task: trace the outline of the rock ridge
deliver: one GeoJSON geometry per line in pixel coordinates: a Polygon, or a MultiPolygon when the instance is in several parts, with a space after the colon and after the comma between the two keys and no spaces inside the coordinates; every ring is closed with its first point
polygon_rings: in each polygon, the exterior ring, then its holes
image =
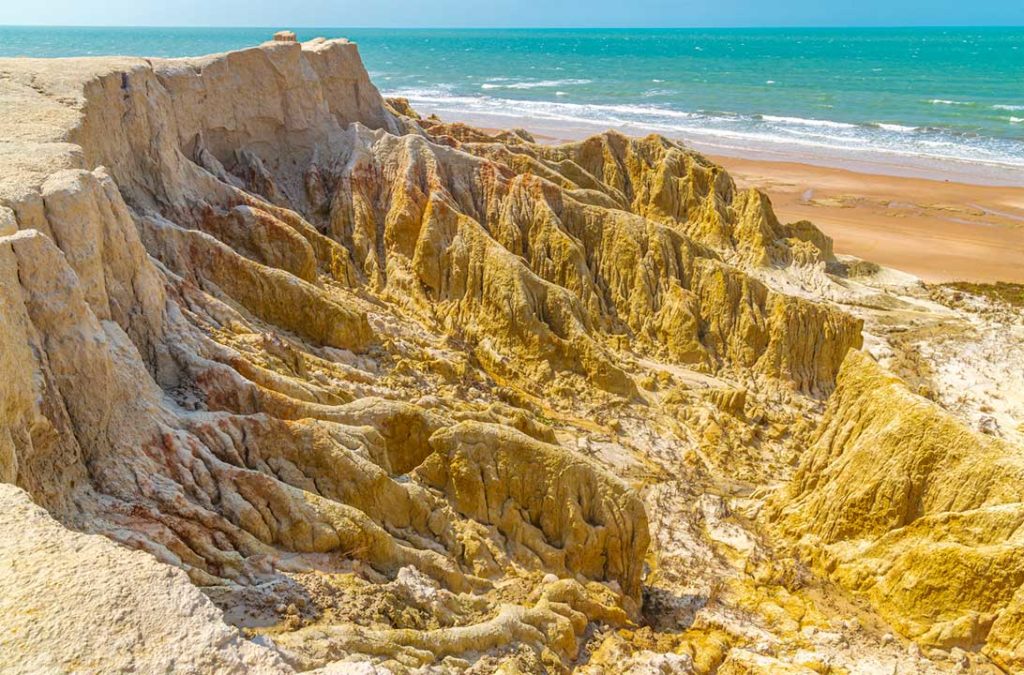
{"type": "Polygon", "coordinates": [[[115,649],[90,638],[47,652],[54,635],[81,627],[87,611],[136,632],[111,667],[273,672],[776,672],[785,665],[840,673],[861,661],[906,665],[907,653],[854,627],[838,648],[828,619],[849,614],[834,587],[870,599],[876,619],[927,648],[970,649],[1007,668],[1019,667],[1015,447],[968,432],[866,356],[866,306],[836,302],[855,287],[827,237],[808,222],[781,224],[763,192],[739,190],[724,170],[676,141],[607,132],[578,143],[542,145],[520,130],[496,134],[417,115],[406,102],[381,98],[351,42],[283,36],[258,47],[195,59],[0,59],[0,482],[7,532],[23,527],[46,542],[39,552],[12,534],[0,535],[0,557],[13,562],[39,554],[46,566],[11,565],[14,605],[45,589],[77,605],[70,611],[10,619],[0,669],[93,669],[115,649]],[[885,575],[900,566],[958,580],[955,592],[933,594],[885,575]],[[1006,575],[956,574],[942,553],[954,550],[1006,575]],[[185,645],[179,662],[164,660],[171,640],[185,645]],[[75,575],[104,591],[89,595],[75,575]],[[158,636],[157,617],[176,628],[158,636]]]}

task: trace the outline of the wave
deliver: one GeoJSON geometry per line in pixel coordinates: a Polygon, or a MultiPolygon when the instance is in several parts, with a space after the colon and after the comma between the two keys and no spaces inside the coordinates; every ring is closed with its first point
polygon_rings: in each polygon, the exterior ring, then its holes
{"type": "Polygon", "coordinates": [[[441,99],[448,99],[465,98],[466,100],[475,99],[474,97],[460,97],[453,95],[451,87],[447,85],[436,85],[438,86],[418,87],[407,87],[398,89],[391,91],[382,91],[381,93],[386,96],[401,97],[410,99],[421,99],[425,100],[434,98],[441,99]]]}
{"type": "MultiPolygon", "coordinates": [[[[531,120],[577,130],[596,131],[611,127],[630,133],[660,133],[690,141],[738,151],[757,149],[773,152],[813,152],[868,161],[873,157],[899,163],[898,157],[908,158],[927,166],[942,161],[1024,170],[1024,144],[1021,140],[989,137],[932,126],[915,127],[891,123],[854,123],[802,117],[701,110],[697,112],[682,111],[654,104],[612,104],[580,103],[561,100],[513,100],[491,95],[455,96],[433,88],[395,90],[385,94],[407,97],[414,106],[457,119],[483,115],[503,118],[489,124],[523,124],[514,120],[531,120]]],[[[1024,122],[1024,118],[1013,117],[1014,124],[1024,122]]]]}
{"type": "Polygon", "coordinates": [[[501,89],[524,90],[539,88],[551,88],[563,86],[581,85],[590,84],[593,80],[585,79],[572,79],[529,81],[503,81],[499,78],[494,78],[480,86],[484,90],[501,89]]]}
{"type": "Polygon", "coordinates": [[[872,126],[887,131],[906,133],[919,131],[920,127],[902,125],[891,123],[882,123],[872,123],[865,126],[872,126]]]}
{"type": "Polygon", "coordinates": [[[754,118],[759,118],[767,122],[772,122],[786,124],[792,124],[808,126],[834,128],[855,128],[857,125],[849,123],[826,120],[805,118],[767,115],[758,115],[754,118]]]}
{"type": "MultiPolygon", "coordinates": [[[[978,107],[984,105],[977,102],[969,101],[963,101],[944,99],[932,99],[927,102],[933,105],[971,107],[978,107]]],[[[1006,111],[1024,111],[1024,105],[1014,104],[993,104],[985,107],[993,110],[1006,111]]]]}

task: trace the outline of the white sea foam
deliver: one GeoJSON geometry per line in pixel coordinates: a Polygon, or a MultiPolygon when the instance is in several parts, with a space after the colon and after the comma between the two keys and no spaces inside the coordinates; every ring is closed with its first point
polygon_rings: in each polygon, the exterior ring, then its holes
{"type": "Polygon", "coordinates": [[[1012,111],[1019,111],[1024,110],[1024,105],[997,104],[991,106],[992,108],[997,110],[1012,111]]]}
{"type": "Polygon", "coordinates": [[[918,127],[889,123],[876,123],[872,126],[877,126],[878,128],[886,131],[899,132],[910,132],[919,131],[918,127]]]}
{"type": "Polygon", "coordinates": [[[481,88],[486,90],[499,89],[524,90],[539,88],[551,88],[563,86],[582,85],[591,83],[593,80],[585,79],[564,79],[560,80],[521,81],[505,82],[490,81],[481,85],[481,88]]]}
{"type": "Polygon", "coordinates": [[[959,106],[973,106],[978,105],[974,102],[969,102],[945,99],[932,99],[928,101],[928,102],[934,105],[959,106]]]}
{"type": "Polygon", "coordinates": [[[759,118],[767,122],[808,126],[834,128],[856,128],[857,125],[843,122],[837,122],[828,120],[812,119],[795,117],[764,115],[760,115],[759,118]]]}
{"type": "MultiPolygon", "coordinates": [[[[504,118],[491,123],[520,124],[512,119],[530,119],[557,126],[598,131],[610,127],[634,134],[655,132],[721,148],[734,147],[737,151],[760,148],[770,152],[809,153],[874,161],[887,161],[897,165],[904,161],[915,161],[929,167],[937,161],[948,161],[970,166],[1006,167],[1024,172],[1024,143],[1018,140],[968,136],[932,127],[915,127],[889,123],[855,124],[830,120],[771,115],[748,115],[712,111],[688,112],[655,105],[633,104],[593,104],[554,100],[511,100],[492,95],[456,96],[431,88],[392,90],[385,94],[406,97],[418,108],[456,119],[483,115],[504,118]]],[[[1024,118],[1010,119],[1018,125],[1024,118]]]]}

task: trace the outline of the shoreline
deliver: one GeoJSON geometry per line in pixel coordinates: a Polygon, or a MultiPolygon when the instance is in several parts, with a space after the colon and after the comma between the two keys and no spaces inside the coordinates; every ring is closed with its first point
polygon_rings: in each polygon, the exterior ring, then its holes
{"type": "MultiPolygon", "coordinates": [[[[711,151],[681,139],[685,143],[728,170],[740,188],[757,187],[768,193],[778,217],[785,222],[810,220],[834,240],[837,254],[851,255],[911,274],[927,282],[1024,283],[1024,187],[979,184],[953,180],[941,180],[913,175],[898,175],[823,165],[830,158],[763,159],[755,151],[743,158],[711,151]]],[[[534,134],[538,142],[552,144],[582,139],[598,130],[566,125],[560,128],[545,120],[537,122],[516,117],[517,125],[534,134]]],[[[498,128],[472,115],[454,116],[447,114],[445,121],[459,121],[488,129],[498,128]]]]}
{"type": "MultiPolygon", "coordinates": [[[[436,114],[446,121],[458,121],[480,128],[507,129],[519,127],[527,129],[541,142],[561,142],[577,140],[611,129],[632,136],[643,136],[654,133],[681,140],[689,147],[705,155],[738,159],[802,164],[829,169],[843,169],[859,173],[994,187],[1024,188],[1024,167],[984,161],[965,161],[961,158],[915,155],[881,147],[871,149],[843,147],[844,139],[837,137],[828,147],[779,142],[767,142],[762,139],[737,137],[729,133],[710,130],[673,130],[656,125],[622,121],[617,122],[549,117],[543,115],[531,116],[531,112],[503,113],[468,110],[460,105],[457,98],[449,102],[427,101],[409,97],[410,106],[422,115],[436,114]]],[[[383,92],[384,97],[403,96],[402,92],[383,92]]]]}

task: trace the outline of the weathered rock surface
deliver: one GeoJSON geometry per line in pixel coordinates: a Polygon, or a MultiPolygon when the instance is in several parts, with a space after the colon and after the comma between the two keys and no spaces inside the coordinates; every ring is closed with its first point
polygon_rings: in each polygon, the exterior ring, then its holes
{"type": "Polygon", "coordinates": [[[1024,515],[1020,505],[1024,483],[1024,459],[1019,448],[974,432],[933,403],[910,392],[905,384],[856,350],[848,355],[820,428],[791,485],[777,497],[777,517],[788,534],[799,539],[818,566],[851,590],[865,594],[899,632],[929,646],[974,650],[983,647],[997,662],[1011,669],[1021,668],[1020,633],[1011,628],[1020,620],[1015,597],[1024,582],[1024,554],[1019,537],[1024,515]]]}
{"type": "Polygon", "coordinates": [[[5,587],[2,656],[12,669],[387,672],[744,672],[948,669],[960,657],[918,659],[886,632],[932,647],[985,649],[968,663],[1019,668],[1021,583],[1016,577],[1016,448],[967,431],[861,355],[863,321],[878,322],[840,270],[828,239],[809,223],[781,224],[762,192],[739,192],[725,171],[673,141],[606,133],[580,143],[544,147],[520,130],[495,134],[418,117],[406,102],[381,100],[351,43],[280,36],[257,48],[196,59],[3,60],[0,66],[0,467],[5,587]],[[790,550],[791,543],[820,543],[813,574],[790,550]],[[875,609],[856,609],[843,589],[868,596],[875,609]],[[771,499],[767,527],[759,513],[772,488],[786,482],[771,499]],[[957,570],[942,551],[953,551],[971,564],[957,570]]]}
{"type": "Polygon", "coordinates": [[[10,673],[75,672],[168,672],[184,669],[213,673],[284,672],[288,667],[276,652],[245,639],[238,630],[224,624],[219,610],[177,568],[158,563],[151,556],[116,545],[105,537],[72,532],[61,526],[14,485],[0,484],[0,518],[2,543],[0,547],[0,609],[4,617],[4,630],[0,636],[0,669],[10,673]]]}

